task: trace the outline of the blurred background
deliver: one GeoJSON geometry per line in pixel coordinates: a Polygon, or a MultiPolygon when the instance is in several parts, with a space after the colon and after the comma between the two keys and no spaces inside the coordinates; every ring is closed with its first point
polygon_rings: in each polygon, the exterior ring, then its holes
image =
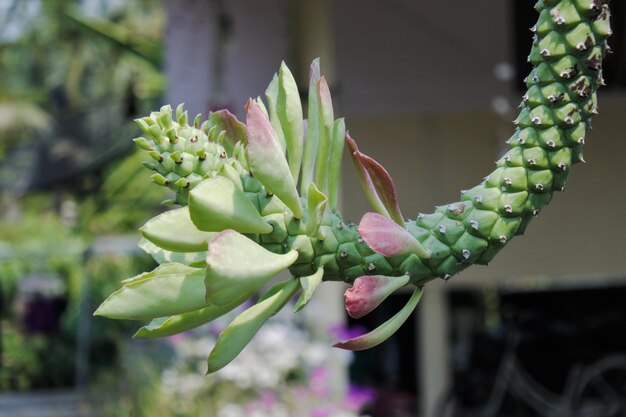
{"type": "MultiPolygon", "coordinates": [[[[93,309],[126,278],[153,267],[152,260],[137,249],[138,227],[162,209],[160,202],[169,196],[162,187],[149,186],[149,175],[130,139],[140,134],[132,120],[166,104],[185,103],[191,115],[226,107],[242,118],[247,97],[260,96],[284,59],[307,95],[309,61],[318,56],[332,90],[336,114],[342,115],[362,151],[381,161],[395,179],[403,212],[410,217],[459,198],[459,191],[477,184],[503,152],[523,90],[531,27],[536,19],[532,0],[433,2],[418,0],[250,0],[0,0],[0,417],[174,416],[179,417],[299,416],[316,417],[579,416],[626,417],[626,220],[625,165],[626,143],[626,4],[613,1],[613,51],[604,66],[608,86],[600,91],[600,112],[586,146],[585,163],[575,167],[568,186],[531,225],[524,236],[515,240],[487,267],[473,267],[446,283],[431,282],[416,313],[391,340],[369,351],[350,354],[329,347],[335,339],[364,332],[383,322],[405,303],[410,294],[396,294],[367,318],[354,322],[343,313],[343,285],[330,284],[301,315],[279,314],[233,363],[215,375],[204,377],[205,358],[228,317],[193,332],[162,340],[131,340],[138,324],[91,317],[93,309]],[[587,414],[559,414],[559,408],[573,404],[587,414]]],[[[368,208],[350,161],[345,161],[342,201],[343,216],[356,222],[368,208]]]]}

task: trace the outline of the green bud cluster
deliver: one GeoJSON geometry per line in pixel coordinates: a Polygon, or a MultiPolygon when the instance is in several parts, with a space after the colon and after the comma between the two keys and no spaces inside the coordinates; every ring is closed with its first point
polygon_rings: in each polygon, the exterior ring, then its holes
{"type": "Polygon", "coordinates": [[[201,114],[194,118],[193,124],[189,124],[188,115],[182,104],[177,107],[175,115],[169,105],[164,106],[158,111],[136,121],[145,136],[133,139],[137,146],[146,151],[153,160],[144,162],[145,167],[155,172],[151,177],[154,183],[168,187],[176,193],[176,198],[164,203],[184,205],[188,203],[188,192],[204,179],[221,173],[225,176],[242,176],[247,170],[244,165],[246,157],[242,158],[242,143],[236,148],[230,147],[233,151],[233,158],[227,155],[228,142],[240,139],[235,137],[229,137],[215,117],[201,123],[201,114]]]}

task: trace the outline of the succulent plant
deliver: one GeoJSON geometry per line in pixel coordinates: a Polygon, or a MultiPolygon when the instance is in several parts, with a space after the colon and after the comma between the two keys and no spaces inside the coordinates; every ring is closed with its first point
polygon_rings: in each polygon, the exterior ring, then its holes
{"type": "Polygon", "coordinates": [[[167,336],[197,327],[229,312],[262,291],[274,277],[286,269],[293,276],[267,288],[255,304],[239,315],[222,333],[208,358],[208,373],[227,365],[247,344],[265,321],[300,292],[294,311],[304,308],[322,281],[344,281],[353,285],[345,294],[347,312],[356,319],[368,313],[400,287],[411,286],[414,292],[406,305],[394,316],[367,335],[336,343],[336,347],[358,350],[376,346],[396,331],[415,309],[426,283],[438,277],[446,280],[473,264],[486,264],[515,236],[522,233],[530,221],[549,203],[554,192],[563,190],[572,165],[583,160],[582,147],[593,115],[597,112],[596,89],[603,84],[602,59],[609,50],[606,40],[610,33],[609,10],[605,0],[541,0],[535,5],[540,17],[533,29],[534,40],[529,59],[534,68],[526,80],[527,87],[507,152],[481,184],[463,192],[458,202],[437,207],[433,214],[419,214],[415,221],[405,219],[400,210],[392,178],[378,162],[361,152],[346,130],[344,119],[335,119],[328,84],[320,72],[318,59],[311,63],[307,121],[303,121],[303,110],[294,78],[284,62],[266,91],[267,105],[260,98],[248,100],[245,125],[226,109],[212,113],[204,123],[198,115],[191,124],[181,105],[174,112],[168,105],[137,122],[146,136],[134,140],[154,159],[144,165],[154,171],[153,182],[171,188],[177,196],[172,202],[181,206],[158,215],[142,226],[140,246],[161,264],[157,269],[123,281],[123,286],[102,303],[95,314],[117,319],[152,320],[137,332],[138,337],[167,336]],[[337,203],[342,154],[347,144],[365,193],[375,211],[364,215],[358,226],[343,222],[337,203]]]}

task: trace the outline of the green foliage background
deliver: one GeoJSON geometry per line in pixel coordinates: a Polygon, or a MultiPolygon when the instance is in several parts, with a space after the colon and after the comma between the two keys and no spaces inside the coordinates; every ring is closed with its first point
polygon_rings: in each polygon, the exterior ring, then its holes
{"type": "MultiPolygon", "coordinates": [[[[132,119],[158,105],[166,83],[161,68],[162,39],[164,16],[161,2],[157,0],[135,0],[127,2],[83,2],[75,0],[17,0],[4,4],[0,16],[0,65],[4,79],[0,87],[0,285],[2,290],[0,391],[68,386],[74,383],[76,337],[81,301],[85,296],[89,306],[97,305],[118,285],[119,277],[131,276],[152,267],[152,260],[146,256],[122,253],[86,258],[85,253],[98,236],[131,233],[158,209],[158,203],[168,196],[161,187],[146,187],[149,179],[130,140],[136,133],[132,119]],[[65,282],[68,304],[59,332],[47,335],[24,335],[15,308],[18,283],[27,274],[57,274],[65,282]]],[[[130,330],[126,324],[90,318],[90,353],[95,371],[109,369],[117,360],[117,339],[128,339],[130,330]]]]}

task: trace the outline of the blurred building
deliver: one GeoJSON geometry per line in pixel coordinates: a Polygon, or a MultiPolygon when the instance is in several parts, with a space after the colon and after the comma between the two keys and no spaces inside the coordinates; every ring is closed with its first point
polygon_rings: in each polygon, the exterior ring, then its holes
{"type": "MultiPolygon", "coordinates": [[[[508,1],[436,2],[401,0],[292,1],[268,0],[262,2],[181,0],[166,3],[168,17],[166,66],[169,82],[167,101],[175,105],[183,101],[192,114],[226,106],[242,117],[246,98],[262,95],[282,59],[289,64],[303,87],[307,86],[308,63],[318,55],[330,83],[336,108],[335,113],[346,117],[347,126],[363,152],[379,160],[394,177],[404,215],[413,219],[418,212],[428,212],[436,205],[457,201],[461,190],[473,186],[494,168],[494,161],[503,153],[522,92],[519,84],[530,39],[531,2],[508,1]]],[[[379,367],[409,373],[420,393],[421,416],[432,417],[438,400],[452,383],[453,363],[452,333],[458,336],[459,316],[451,293],[483,292],[490,288],[511,293],[565,292],[579,288],[621,288],[626,282],[626,226],[624,190],[626,142],[622,136],[626,125],[626,99],[620,58],[614,58],[609,86],[599,93],[601,114],[596,118],[585,152],[587,163],[575,166],[566,192],[557,194],[554,200],[531,225],[524,236],[516,239],[487,267],[473,267],[448,282],[430,283],[408,337],[417,358],[385,356],[379,367]]],[[[356,223],[369,208],[351,164],[346,158],[343,188],[343,212],[356,223]]],[[[615,24],[616,55],[623,57],[622,28],[615,24]]],[[[333,314],[341,314],[341,294],[335,294],[336,309],[333,314]]],[[[404,344],[395,350],[396,354],[411,355],[404,344]]],[[[614,13],[623,15],[623,6],[616,3],[614,13]]]]}

